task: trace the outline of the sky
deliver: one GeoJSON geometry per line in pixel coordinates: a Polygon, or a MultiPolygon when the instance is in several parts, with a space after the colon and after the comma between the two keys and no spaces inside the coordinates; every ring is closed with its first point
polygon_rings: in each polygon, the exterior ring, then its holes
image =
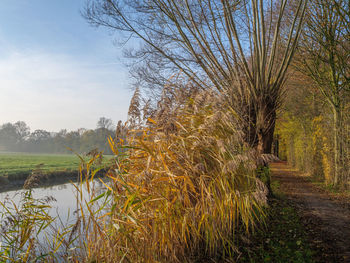
{"type": "Polygon", "coordinates": [[[80,128],[96,128],[96,123],[100,117],[111,118],[115,123],[119,120],[126,120],[128,107],[132,94],[128,72],[122,56],[122,50],[114,45],[113,41],[118,39],[118,34],[102,28],[91,27],[81,14],[86,0],[0,0],[0,125],[7,122],[25,121],[30,127],[32,131],[36,129],[44,129],[50,131],[58,131],[62,129],[73,130],[80,128]]]}

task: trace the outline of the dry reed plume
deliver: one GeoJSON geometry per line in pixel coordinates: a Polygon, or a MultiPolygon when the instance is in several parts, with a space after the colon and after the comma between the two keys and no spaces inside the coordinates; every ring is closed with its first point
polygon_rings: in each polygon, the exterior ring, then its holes
{"type": "MultiPolygon", "coordinates": [[[[94,169],[101,158],[101,153],[94,151],[90,161],[86,161],[81,157],[82,164],[80,168],[81,182],[76,185],[77,193],[77,200],[76,222],[58,229],[44,248],[35,249],[30,242],[32,235],[27,235],[17,258],[37,259],[47,262],[69,261],[76,262],[205,262],[209,260],[231,262],[235,260],[239,254],[236,243],[252,231],[257,222],[262,221],[264,216],[261,208],[266,201],[266,186],[256,178],[258,161],[257,154],[245,144],[237,115],[228,105],[226,97],[214,91],[202,91],[191,86],[179,84],[166,86],[155,108],[149,101],[144,104],[147,109],[139,109],[142,105],[140,94],[136,92],[129,110],[130,119],[128,127],[118,123],[116,140],[109,139],[109,144],[115,155],[115,166],[106,174],[111,178],[111,183],[104,183],[106,190],[92,188],[95,175],[103,168],[94,169]]],[[[39,217],[32,220],[29,228],[22,222],[17,222],[14,234],[37,228],[52,226],[52,217],[39,217]]],[[[49,206],[38,207],[39,211],[46,216],[49,206]]],[[[6,260],[11,258],[14,252],[7,252],[1,256],[6,260]]],[[[7,251],[13,250],[12,244],[18,244],[10,239],[7,251]]],[[[24,203],[32,204],[33,200],[30,195],[24,203]]],[[[10,233],[3,231],[3,237],[10,233]]]]}
{"type": "Polygon", "coordinates": [[[110,174],[114,185],[107,191],[113,203],[111,210],[100,222],[99,234],[89,234],[87,259],[99,262],[193,262],[198,260],[221,259],[233,260],[237,251],[236,240],[237,232],[248,234],[256,222],[262,218],[261,201],[262,196],[255,193],[267,191],[256,179],[256,162],[251,151],[244,146],[236,115],[225,103],[221,96],[215,92],[204,92],[188,87],[179,89],[169,86],[164,89],[163,95],[155,110],[151,111],[151,116],[143,116],[148,125],[141,125],[141,110],[132,109],[128,112],[136,112],[139,116],[131,116],[133,129],[128,131],[125,142],[119,138],[120,146],[110,139],[110,144],[117,158],[115,172],[110,174]]]}

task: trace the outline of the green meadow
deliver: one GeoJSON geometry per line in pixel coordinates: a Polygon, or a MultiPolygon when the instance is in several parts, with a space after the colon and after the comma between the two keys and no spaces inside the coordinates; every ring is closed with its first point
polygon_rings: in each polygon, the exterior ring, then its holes
{"type": "MultiPolygon", "coordinates": [[[[24,179],[31,174],[34,169],[41,165],[40,169],[46,174],[56,173],[60,175],[74,174],[79,169],[79,165],[81,162],[80,158],[76,155],[52,154],[42,154],[20,153],[0,153],[0,176],[7,177],[9,181],[13,180],[24,179]]],[[[109,158],[105,156],[103,163],[107,164],[109,158]]]]}

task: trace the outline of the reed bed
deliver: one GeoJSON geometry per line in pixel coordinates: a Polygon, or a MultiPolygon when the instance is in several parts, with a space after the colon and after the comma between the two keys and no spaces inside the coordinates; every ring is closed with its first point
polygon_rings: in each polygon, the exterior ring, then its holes
{"type": "MultiPolygon", "coordinates": [[[[107,174],[111,181],[105,184],[106,190],[101,193],[92,188],[91,184],[99,169],[93,169],[95,163],[100,159],[101,153],[96,153],[88,163],[82,157],[81,174],[81,184],[77,184],[77,207],[75,224],[55,230],[57,234],[51,243],[47,244],[45,254],[41,252],[43,262],[69,261],[74,262],[209,262],[234,262],[239,254],[237,243],[243,236],[247,237],[258,223],[264,219],[263,207],[266,198],[264,185],[256,178],[257,160],[253,150],[244,145],[237,115],[226,103],[224,98],[216,92],[206,92],[172,88],[164,91],[161,99],[154,109],[142,110],[136,110],[141,104],[134,98],[138,106],[132,110],[137,115],[131,115],[128,128],[119,126],[117,139],[110,138],[109,143],[115,157],[115,165],[107,174]],[[82,196],[82,187],[87,187],[89,196],[82,196]]],[[[40,258],[30,246],[30,237],[24,247],[33,252],[23,253],[33,259],[40,258]]],[[[48,224],[52,223],[52,218],[48,218],[48,224]]]]}
{"type": "Polygon", "coordinates": [[[128,131],[127,140],[109,141],[117,160],[114,172],[109,175],[113,181],[113,186],[109,188],[108,193],[111,197],[113,205],[98,230],[103,233],[89,234],[88,259],[97,262],[196,262],[200,260],[214,260],[233,259],[237,254],[237,233],[248,235],[256,223],[263,218],[262,207],[263,203],[257,194],[256,161],[248,148],[243,145],[235,112],[221,102],[219,95],[214,92],[199,92],[183,103],[173,94],[171,103],[165,99],[158,104],[158,108],[147,121],[147,125],[128,131]]]}

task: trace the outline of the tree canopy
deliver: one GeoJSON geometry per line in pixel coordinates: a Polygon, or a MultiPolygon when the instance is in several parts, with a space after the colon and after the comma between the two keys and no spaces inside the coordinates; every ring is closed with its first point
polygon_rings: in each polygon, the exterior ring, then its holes
{"type": "Polygon", "coordinates": [[[139,61],[143,61],[143,65],[132,68],[133,74],[153,89],[164,85],[174,72],[180,72],[191,82],[204,89],[212,88],[228,94],[230,106],[239,114],[244,122],[247,143],[262,152],[270,153],[276,115],[276,110],[279,105],[288,67],[294,54],[300,34],[307,2],[306,0],[292,1],[285,0],[279,1],[247,1],[185,0],[187,1],[169,0],[134,1],[126,0],[119,1],[113,0],[90,0],[87,5],[84,15],[93,25],[107,27],[124,33],[125,41],[134,38],[141,40],[143,44],[141,48],[127,53],[139,61]]]}

